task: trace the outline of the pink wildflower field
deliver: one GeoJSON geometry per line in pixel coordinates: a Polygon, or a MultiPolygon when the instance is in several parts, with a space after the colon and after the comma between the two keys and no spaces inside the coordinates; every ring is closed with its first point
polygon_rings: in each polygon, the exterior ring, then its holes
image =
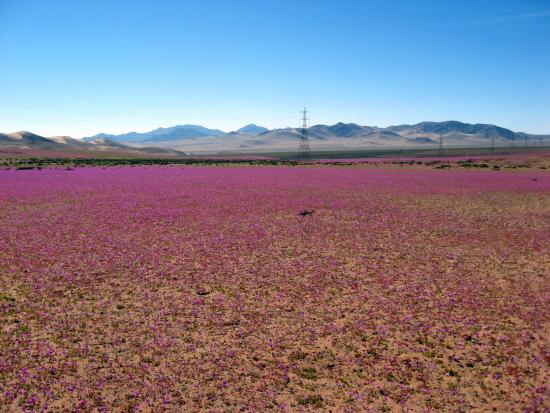
{"type": "Polygon", "coordinates": [[[354,166],[192,167],[152,167],[0,170],[0,412],[404,412],[550,412],[550,173],[540,170],[505,171],[354,166]]]}

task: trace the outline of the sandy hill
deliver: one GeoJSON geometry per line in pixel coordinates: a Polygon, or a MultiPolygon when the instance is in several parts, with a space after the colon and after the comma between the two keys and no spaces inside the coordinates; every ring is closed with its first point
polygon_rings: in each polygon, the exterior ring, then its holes
{"type": "Polygon", "coordinates": [[[143,147],[139,148],[125,145],[105,138],[97,138],[88,142],[66,136],[56,136],[48,138],[25,131],[20,131],[11,133],[0,133],[0,149],[5,151],[16,150],[32,150],[64,152],[68,154],[82,152],[92,154],[95,152],[113,152],[122,155],[137,155],[182,156],[186,154],[171,148],[143,147]]]}

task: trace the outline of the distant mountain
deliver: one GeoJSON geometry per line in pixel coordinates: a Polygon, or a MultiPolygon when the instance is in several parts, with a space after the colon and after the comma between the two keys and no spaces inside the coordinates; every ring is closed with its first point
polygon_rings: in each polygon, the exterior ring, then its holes
{"type": "Polygon", "coordinates": [[[445,121],[443,122],[424,122],[414,125],[405,125],[393,126],[386,128],[389,130],[408,135],[413,134],[430,134],[445,135],[455,133],[470,135],[475,135],[484,138],[497,138],[512,139],[516,138],[516,133],[511,130],[488,124],[471,124],[454,121],[445,121]]]}
{"type": "Polygon", "coordinates": [[[348,137],[361,134],[373,132],[374,128],[366,126],[362,126],[352,123],[347,124],[340,122],[336,124],[328,127],[328,130],[336,136],[343,137],[348,137]]]}
{"type": "Polygon", "coordinates": [[[127,134],[116,135],[101,133],[93,136],[84,138],[85,141],[90,141],[99,138],[107,138],[116,142],[164,142],[188,138],[192,138],[218,136],[224,135],[225,132],[215,129],[209,129],[199,125],[177,125],[177,126],[166,128],[159,128],[152,131],[143,133],[133,132],[125,133],[127,134]]]}
{"type": "Polygon", "coordinates": [[[269,131],[269,129],[253,124],[249,124],[237,130],[236,132],[242,134],[252,135],[252,136],[269,131]]]}
{"type": "Polygon", "coordinates": [[[21,131],[7,134],[0,133],[0,150],[7,151],[34,150],[59,152],[68,153],[84,153],[91,154],[101,152],[108,152],[121,155],[130,156],[135,155],[182,156],[186,153],[168,148],[146,147],[139,148],[125,145],[115,142],[103,137],[93,139],[86,141],[72,138],[65,136],[57,136],[49,138],[44,137],[25,131],[21,131]]]}

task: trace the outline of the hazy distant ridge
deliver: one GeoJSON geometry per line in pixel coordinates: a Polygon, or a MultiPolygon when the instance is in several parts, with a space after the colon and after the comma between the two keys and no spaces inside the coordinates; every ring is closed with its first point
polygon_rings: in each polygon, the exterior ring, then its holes
{"type": "MultiPolygon", "coordinates": [[[[347,138],[364,141],[373,144],[383,144],[391,141],[424,144],[429,144],[439,140],[440,136],[448,139],[457,144],[461,142],[482,144],[484,140],[491,139],[498,141],[525,140],[534,140],[545,137],[540,135],[534,135],[517,132],[491,124],[472,124],[455,121],[446,121],[442,122],[423,122],[413,125],[399,125],[382,128],[340,122],[333,125],[314,125],[308,128],[309,137],[314,140],[328,140],[338,138],[347,138]]],[[[187,139],[195,140],[199,138],[223,138],[224,136],[233,140],[237,137],[244,138],[248,136],[255,138],[248,143],[245,138],[241,143],[245,146],[253,146],[253,142],[260,144],[297,138],[300,128],[288,128],[268,130],[267,128],[251,124],[243,127],[234,132],[226,133],[217,129],[209,129],[199,125],[180,125],[168,128],[159,128],[149,132],[142,133],[132,132],[120,135],[100,134],[83,139],[87,141],[99,138],[107,138],[116,142],[134,143],[161,142],[167,147],[172,142],[177,145],[184,144],[187,139]]],[[[209,141],[204,140],[203,144],[208,145],[209,141]]]]}
{"type": "Polygon", "coordinates": [[[185,138],[208,137],[213,136],[220,136],[226,134],[223,131],[215,129],[209,129],[199,125],[176,125],[176,126],[165,128],[158,128],[152,131],[143,133],[131,132],[120,135],[114,135],[102,133],[89,137],[84,138],[85,141],[90,141],[97,138],[107,138],[113,141],[122,142],[160,142],[180,139],[185,138]]]}

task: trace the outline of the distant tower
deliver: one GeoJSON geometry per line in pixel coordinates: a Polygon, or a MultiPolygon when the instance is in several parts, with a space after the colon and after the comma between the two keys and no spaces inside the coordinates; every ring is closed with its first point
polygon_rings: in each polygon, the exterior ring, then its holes
{"type": "Polygon", "coordinates": [[[301,131],[299,148],[298,155],[298,159],[303,160],[307,160],[311,159],[310,147],[309,142],[307,126],[307,122],[308,120],[306,107],[302,112],[302,126],[301,131]]]}
{"type": "Polygon", "coordinates": [[[443,156],[443,136],[444,135],[440,134],[439,141],[438,156],[443,156]]]}

